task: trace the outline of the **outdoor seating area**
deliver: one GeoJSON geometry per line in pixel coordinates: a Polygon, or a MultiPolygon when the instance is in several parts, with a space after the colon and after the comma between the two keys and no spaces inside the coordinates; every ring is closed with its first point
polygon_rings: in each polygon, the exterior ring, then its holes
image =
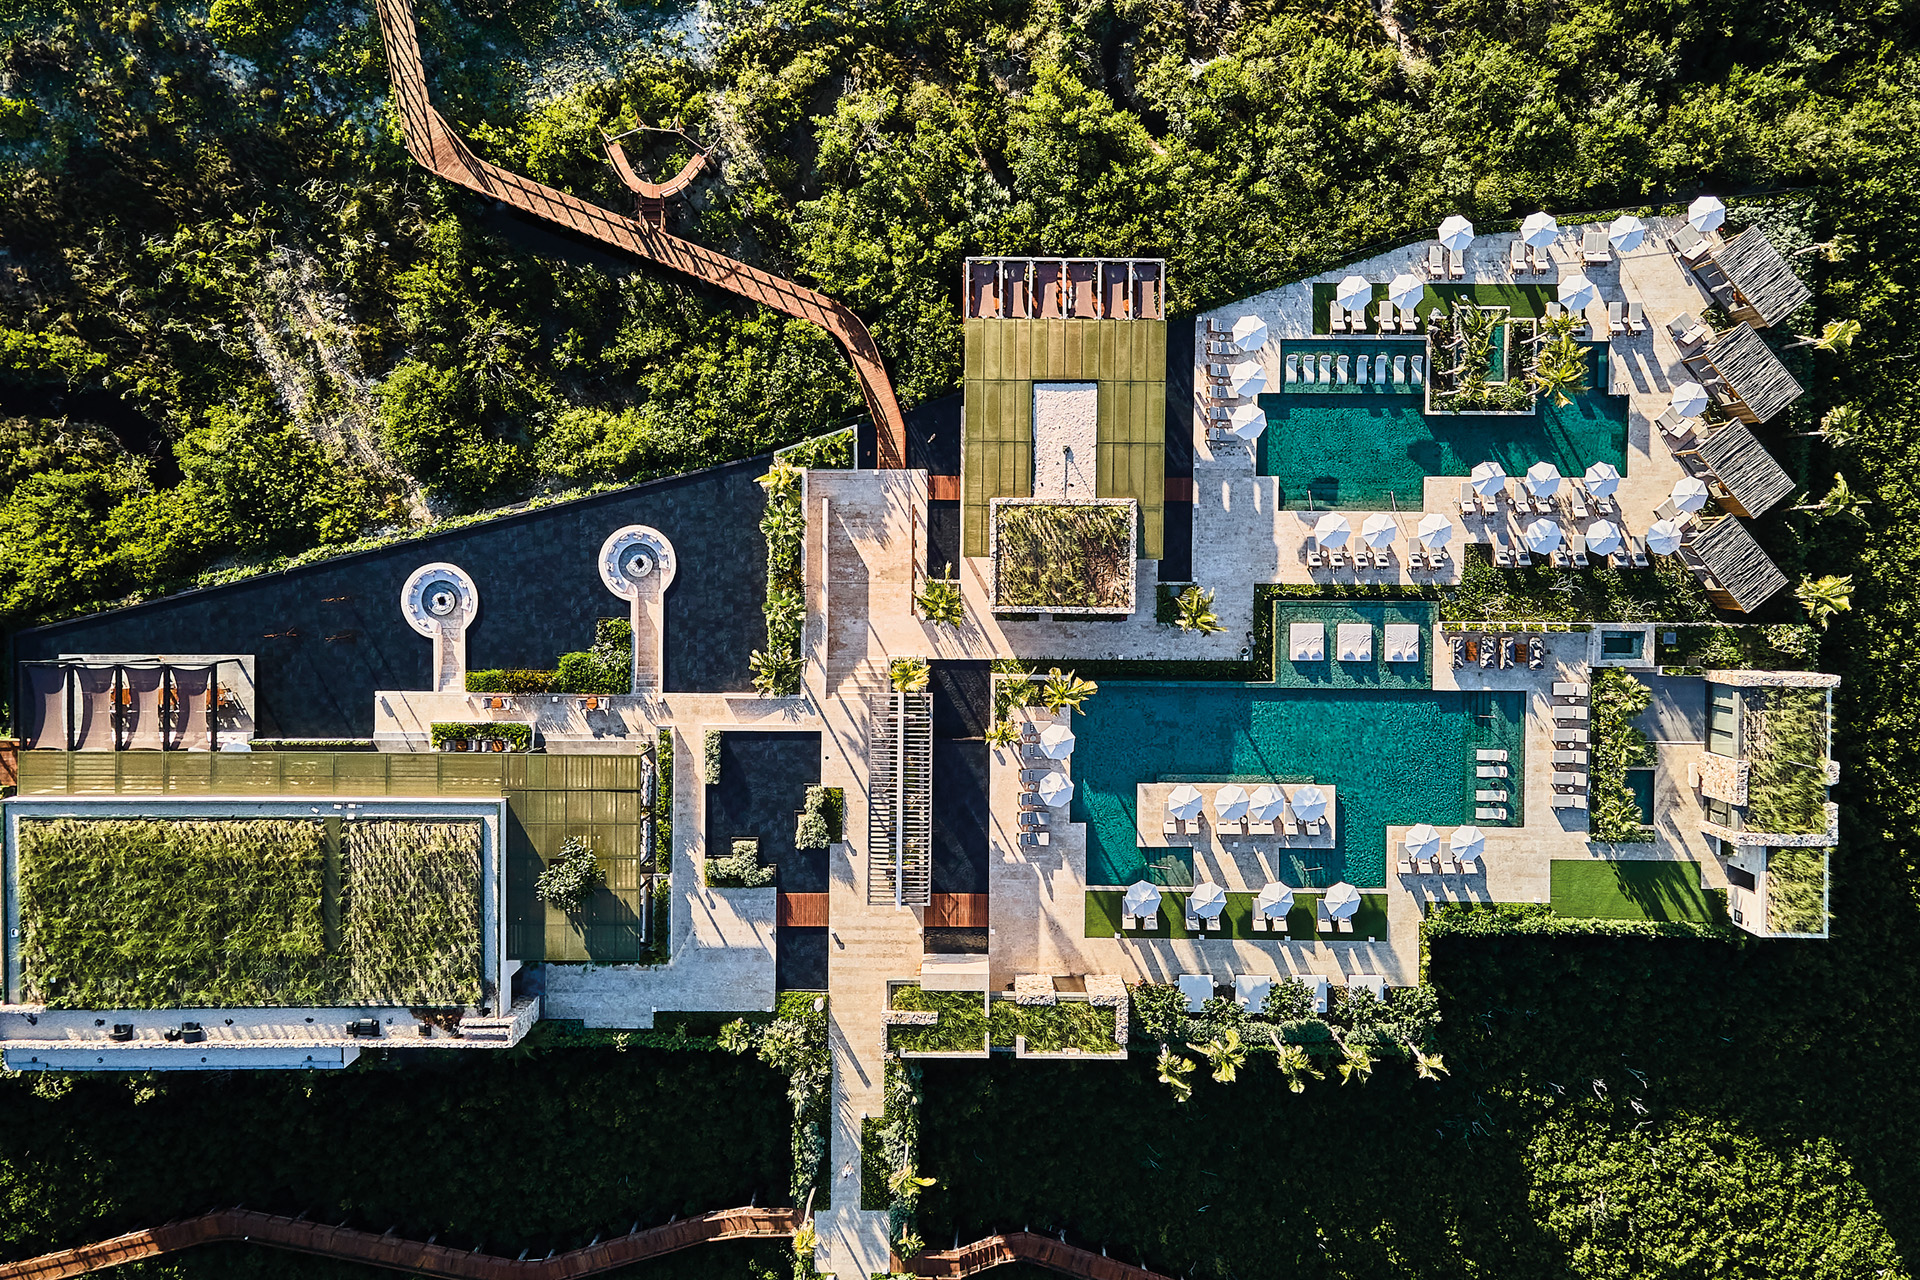
{"type": "Polygon", "coordinates": [[[1162,847],[1207,844],[1228,848],[1329,849],[1336,847],[1336,797],[1333,787],[1314,784],[1259,784],[1252,788],[1235,782],[1203,790],[1190,782],[1138,783],[1135,798],[1141,847],[1162,847]]]}

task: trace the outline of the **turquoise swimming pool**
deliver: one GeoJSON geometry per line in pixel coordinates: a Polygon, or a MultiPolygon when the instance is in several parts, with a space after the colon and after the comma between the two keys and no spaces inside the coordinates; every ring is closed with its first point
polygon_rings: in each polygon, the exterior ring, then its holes
{"type": "Polygon", "coordinates": [[[1282,599],[1275,602],[1275,684],[1282,688],[1348,689],[1353,688],[1422,689],[1431,688],[1433,628],[1439,611],[1436,603],[1421,601],[1362,602],[1282,599]],[[1372,661],[1362,663],[1339,660],[1336,646],[1339,623],[1365,622],[1372,630],[1372,661]],[[1389,662],[1383,627],[1390,623],[1409,623],[1421,627],[1418,662],[1389,662]],[[1296,622],[1322,624],[1324,641],[1322,660],[1294,661],[1291,656],[1291,625],[1296,622]]]}
{"type": "MultiPolygon", "coordinates": [[[[1259,473],[1280,478],[1280,503],[1295,508],[1386,509],[1390,498],[1404,510],[1421,508],[1424,478],[1433,475],[1467,476],[1480,461],[1495,460],[1514,476],[1541,460],[1553,462],[1563,475],[1578,476],[1595,462],[1609,462],[1626,475],[1628,399],[1589,389],[1562,407],[1542,399],[1535,414],[1520,416],[1425,415],[1417,396],[1373,393],[1264,395],[1258,398],[1269,423],[1259,445],[1259,473]]],[[[1607,386],[1608,358],[1605,346],[1596,346],[1591,386],[1607,386]]]]}
{"type": "Polygon", "coordinates": [[[1524,776],[1524,700],[1522,694],[1422,690],[1278,688],[1271,685],[1105,682],[1075,723],[1073,820],[1088,824],[1088,884],[1122,886],[1142,877],[1168,886],[1193,883],[1192,855],[1184,850],[1144,850],[1136,845],[1135,787],[1141,782],[1178,779],[1208,782],[1316,781],[1337,788],[1339,846],[1310,858],[1288,857],[1280,875],[1295,887],[1318,888],[1343,878],[1363,888],[1386,884],[1386,827],[1427,821],[1443,827],[1473,821],[1476,749],[1505,748],[1513,778],[1524,776]]]}

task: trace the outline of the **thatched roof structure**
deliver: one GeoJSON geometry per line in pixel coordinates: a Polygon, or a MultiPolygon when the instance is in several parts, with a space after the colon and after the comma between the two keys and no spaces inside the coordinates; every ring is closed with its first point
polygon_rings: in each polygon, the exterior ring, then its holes
{"type": "Polygon", "coordinates": [[[1715,494],[1723,504],[1740,516],[1757,517],[1793,491],[1793,482],[1744,423],[1732,420],[1717,428],[1698,446],[1697,455],[1710,470],[1720,491],[1715,494]]]}
{"type": "Polygon", "coordinates": [[[1720,403],[1742,421],[1755,425],[1768,420],[1803,393],[1801,387],[1750,324],[1743,323],[1714,337],[1708,345],[1685,361],[1696,370],[1720,403]]]}
{"type": "Polygon", "coordinates": [[[1682,559],[1701,577],[1709,598],[1721,608],[1748,613],[1787,585],[1787,579],[1736,517],[1724,516],[1701,524],[1681,547],[1682,559]]]}
{"type": "Polygon", "coordinates": [[[1765,327],[1784,319],[1810,299],[1812,292],[1759,229],[1751,227],[1710,255],[1712,260],[1724,275],[1735,296],[1730,311],[1734,318],[1765,327]]]}

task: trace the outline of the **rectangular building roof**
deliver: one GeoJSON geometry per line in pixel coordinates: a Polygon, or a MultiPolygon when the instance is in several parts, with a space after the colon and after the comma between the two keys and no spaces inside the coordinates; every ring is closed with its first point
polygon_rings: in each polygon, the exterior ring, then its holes
{"type": "Polygon", "coordinates": [[[1688,560],[1696,570],[1710,576],[1709,593],[1725,606],[1748,613],[1787,585],[1787,579],[1736,517],[1726,516],[1706,523],[1682,546],[1688,560]]]}
{"type": "Polygon", "coordinates": [[[1735,410],[1746,410],[1739,415],[1750,422],[1765,422],[1801,395],[1804,391],[1751,325],[1744,323],[1714,337],[1704,349],[1689,361],[1707,364],[1724,388],[1724,392],[1736,401],[1735,410]]]}
{"type": "Polygon", "coordinates": [[[1736,420],[1725,423],[1713,431],[1699,446],[1699,455],[1742,512],[1751,517],[1757,517],[1793,491],[1793,482],[1746,425],[1736,420]]]}
{"type": "Polygon", "coordinates": [[[1786,317],[1810,300],[1811,291],[1757,227],[1751,227],[1710,255],[1736,292],[1759,315],[1763,326],[1770,326],[1786,317]]]}

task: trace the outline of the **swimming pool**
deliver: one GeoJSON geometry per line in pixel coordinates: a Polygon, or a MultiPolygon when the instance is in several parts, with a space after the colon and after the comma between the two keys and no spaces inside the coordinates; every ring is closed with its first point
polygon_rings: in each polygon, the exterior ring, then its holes
{"type": "MultiPolygon", "coordinates": [[[[1269,422],[1259,444],[1259,473],[1277,477],[1283,506],[1372,510],[1387,508],[1391,497],[1401,508],[1421,509],[1424,479],[1431,475],[1468,475],[1477,463],[1492,459],[1516,476],[1541,459],[1554,463],[1563,475],[1578,476],[1595,462],[1608,462],[1626,474],[1628,399],[1589,389],[1562,406],[1542,398],[1535,414],[1522,416],[1424,415],[1421,399],[1407,395],[1351,392],[1340,395],[1292,392],[1258,397],[1269,422]]],[[[1608,357],[1604,346],[1595,346],[1590,386],[1603,389],[1608,383],[1608,357]]]]}
{"type": "Polygon", "coordinates": [[[1437,604],[1421,601],[1362,602],[1282,599],[1274,602],[1275,684],[1282,688],[1346,689],[1351,688],[1422,689],[1431,688],[1433,628],[1437,617],[1437,604]],[[1365,662],[1340,661],[1336,652],[1339,623],[1363,622],[1372,628],[1372,661],[1365,662]],[[1384,626],[1394,623],[1408,623],[1421,627],[1418,662],[1388,662],[1384,626]],[[1322,623],[1325,657],[1317,661],[1293,661],[1290,656],[1291,623],[1322,623]]]}
{"type": "MultiPolygon", "coordinates": [[[[1075,722],[1073,821],[1087,823],[1089,885],[1124,885],[1141,878],[1172,886],[1193,883],[1192,854],[1184,850],[1143,850],[1136,845],[1135,788],[1141,782],[1177,779],[1210,782],[1319,781],[1337,788],[1339,847],[1307,858],[1288,853],[1281,876],[1296,887],[1319,888],[1343,878],[1363,888],[1386,884],[1386,827],[1427,821],[1443,827],[1473,821],[1476,749],[1505,748],[1514,780],[1524,776],[1524,698],[1518,693],[1359,689],[1282,689],[1271,685],[1105,682],[1075,722]]],[[[1523,820],[1516,804],[1510,822],[1523,820]]]]}

